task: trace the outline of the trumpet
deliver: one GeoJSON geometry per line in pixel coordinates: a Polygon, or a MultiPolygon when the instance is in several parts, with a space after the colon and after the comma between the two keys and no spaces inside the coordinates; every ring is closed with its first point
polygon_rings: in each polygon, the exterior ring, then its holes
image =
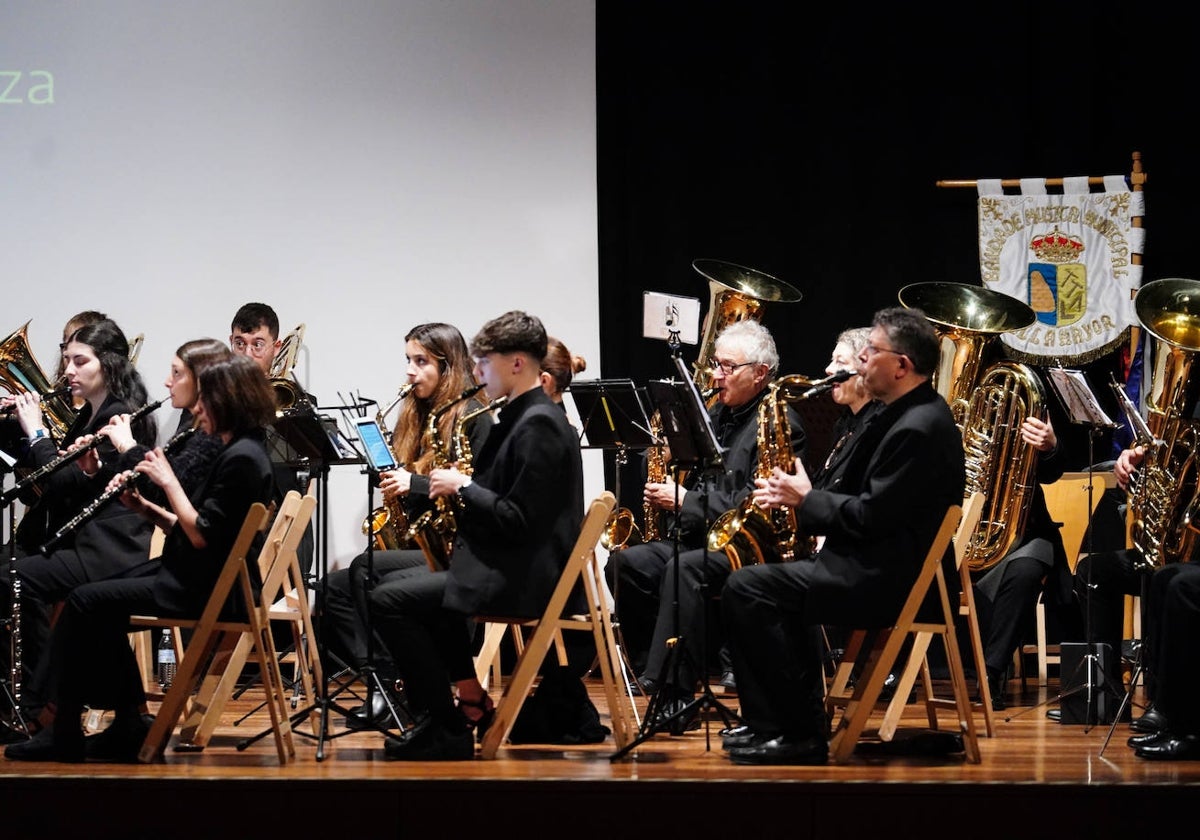
{"type": "MultiPolygon", "coordinates": [[[[105,491],[81,510],[75,517],[63,524],[47,542],[40,546],[39,553],[45,556],[63,539],[91,520],[107,503],[144,482],[145,474],[132,471],[124,480],[105,491]]],[[[193,426],[178,433],[163,446],[164,454],[169,455],[176,451],[189,438],[198,431],[198,427],[193,426]]]]}
{"type": "MultiPolygon", "coordinates": [[[[89,443],[68,451],[39,468],[32,471],[0,497],[0,507],[9,504],[27,488],[81,457],[98,446],[104,438],[96,434],[89,443]]],[[[160,407],[167,397],[150,403],[130,414],[129,421],[133,423],[160,407]]]]}

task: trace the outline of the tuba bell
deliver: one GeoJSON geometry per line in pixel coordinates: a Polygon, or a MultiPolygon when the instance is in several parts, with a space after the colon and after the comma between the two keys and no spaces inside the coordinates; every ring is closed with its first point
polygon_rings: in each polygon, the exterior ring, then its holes
{"type": "Polygon", "coordinates": [[[37,392],[42,398],[41,404],[44,418],[51,438],[60,445],[76,414],[69,391],[54,387],[35,358],[29,346],[27,334],[28,321],[0,343],[0,383],[14,394],[37,392]]]}
{"type": "MultiPolygon", "coordinates": [[[[1191,380],[1190,369],[1200,346],[1200,281],[1171,278],[1150,282],[1139,289],[1134,302],[1137,318],[1153,340],[1145,423],[1133,422],[1137,443],[1145,447],[1145,455],[1128,488],[1131,541],[1141,551],[1144,567],[1156,568],[1168,563],[1190,561],[1200,530],[1200,483],[1198,479],[1197,448],[1200,443],[1200,425],[1192,417],[1200,383],[1191,380]]],[[[1121,403],[1127,414],[1136,412],[1126,398],[1121,403]]],[[[1118,397],[1125,395],[1117,385],[1118,397]]]]}
{"type": "Polygon", "coordinates": [[[1003,360],[983,368],[998,335],[1033,324],[1037,316],[1029,306],[1011,296],[981,287],[950,283],[929,282],[904,286],[897,295],[904,306],[922,310],[941,338],[942,354],[932,383],[949,405],[962,433],[967,476],[966,495],[983,492],[986,504],[964,559],[972,572],[984,571],[999,562],[1022,536],[1035,490],[1037,454],[1020,436],[1020,425],[1026,416],[1046,417],[1046,399],[1040,379],[1029,366],[1003,360]]]}
{"type": "Polygon", "coordinates": [[[710,301],[704,322],[699,354],[694,366],[694,380],[698,389],[710,404],[713,387],[711,368],[717,336],[730,324],[743,320],[761,321],[764,304],[769,302],[788,303],[800,301],[802,294],[792,286],[770,275],[735,264],[709,259],[697,259],[693,261],[694,269],[709,281],[710,301]]]}
{"type": "Polygon", "coordinates": [[[309,401],[307,393],[295,379],[293,371],[302,344],[306,327],[302,322],[282,339],[281,345],[272,362],[268,376],[275,394],[278,415],[308,407],[309,401]]]}

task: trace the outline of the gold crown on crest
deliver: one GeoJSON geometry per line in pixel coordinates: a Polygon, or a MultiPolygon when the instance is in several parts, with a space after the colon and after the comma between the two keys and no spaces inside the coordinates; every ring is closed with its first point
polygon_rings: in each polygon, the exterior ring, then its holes
{"type": "Polygon", "coordinates": [[[1056,227],[1048,233],[1037,235],[1031,240],[1030,247],[1038,259],[1046,262],[1057,263],[1064,263],[1076,258],[1082,253],[1084,246],[1081,239],[1073,235],[1064,234],[1056,227]]]}

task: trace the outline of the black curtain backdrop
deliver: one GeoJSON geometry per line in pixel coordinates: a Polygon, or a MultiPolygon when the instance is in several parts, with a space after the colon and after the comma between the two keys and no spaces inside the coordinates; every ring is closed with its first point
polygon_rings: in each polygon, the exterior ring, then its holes
{"type": "MultiPolygon", "coordinates": [[[[1196,75],[1183,15],[1147,4],[1090,3],[926,4],[655,2],[598,2],[598,158],[602,368],[605,376],[628,376],[638,383],[671,375],[667,345],[641,337],[642,292],[649,290],[698,297],[708,311],[709,283],[690,266],[696,257],[725,260],[766,272],[800,289],[802,302],[768,307],[762,321],[776,337],[784,373],[821,374],[839,330],[868,324],[876,309],[897,304],[897,291],[908,283],[934,281],[980,284],[973,189],[938,189],[937,180],[1128,174],[1136,150],[1148,175],[1144,282],[1163,277],[1200,277],[1194,245],[1197,215],[1190,201],[1194,188],[1191,88],[1196,75]]],[[[638,505],[640,483],[622,478],[622,503],[638,505]]],[[[689,365],[699,348],[684,345],[689,365]]]]}

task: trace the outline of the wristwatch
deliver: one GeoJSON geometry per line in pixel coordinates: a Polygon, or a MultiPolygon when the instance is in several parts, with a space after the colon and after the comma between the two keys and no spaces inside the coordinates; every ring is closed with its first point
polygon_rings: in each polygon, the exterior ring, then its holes
{"type": "Polygon", "coordinates": [[[31,433],[29,440],[32,443],[47,437],[47,431],[43,428],[38,428],[31,433]]]}
{"type": "Polygon", "coordinates": [[[457,491],[457,495],[461,498],[466,487],[470,486],[472,483],[471,477],[467,477],[464,483],[458,487],[457,491]]]}

